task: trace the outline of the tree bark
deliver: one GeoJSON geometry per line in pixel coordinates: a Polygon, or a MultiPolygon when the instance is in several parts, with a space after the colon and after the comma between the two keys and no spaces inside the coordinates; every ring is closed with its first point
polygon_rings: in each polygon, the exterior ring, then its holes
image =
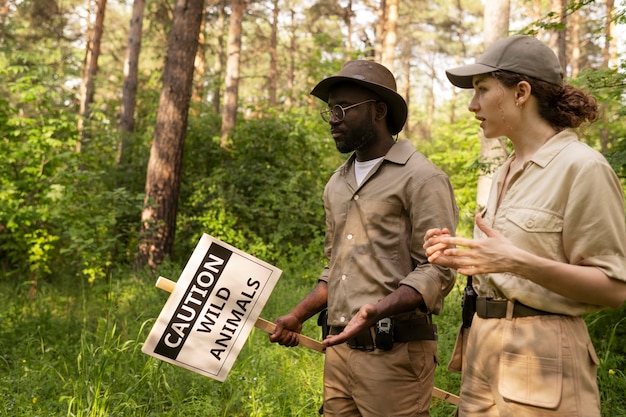
{"type": "Polygon", "coordinates": [[[393,72],[397,34],[399,0],[387,0],[387,11],[385,14],[385,20],[384,24],[385,30],[385,34],[383,44],[381,63],[393,72]]]}
{"type": "Polygon", "coordinates": [[[269,50],[270,60],[268,79],[268,104],[273,107],[277,105],[277,95],[278,85],[277,81],[278,75],[278,33],[279,5],[278,0],[272,0],[272,11],[271,30],[269,50]]]}
{"type": "Polygon", "coordinates": [[[95,79],[98,69],[98,60],[100,53],[101,42],[103,33],[106,0],[97,0],[96,7],[96,19],[92,31],[87,30],[87,46],[85,59],[83,69],[83,73],[80,91],[81,92],[80,101],[78,125],[79,139],[76,150],[79,154],[83,149],[88,139],[88,132],[86,132],[86,122],[90,116],[90,106],[94,99],[95,87],[95,79]]]}
{"type": "Polygon", "coordinates": [[[167,254],[171,253],[174,240],[184,142],[187,125],[187,120],[193,82],[194,60],[197,50],[204,0],[177,0],[174,11],[172,27],[168,41],[168,47],[153,142],[147,169],[144,206],[142,213],[138,253],[135,259],[135,266],[139,268],[147,265],[154,270],[167,254]]]}
{"type": "Polygon", "coordinates": [[[124,164],[128,158],[127,156],[129,136],[134,132],[135,120],[134,116],[136,105],[136,97],[138,82],[138,69],[141,46],[142,36],[143,17],[145,6],[145,0],[134,0],[128,40],[128,48],[124,66],[121,114],[119,126],[120,136],[120,141],[118,149],[117,160],[117,164],[124,164]]]}
{"type": "Polygon", "coordinates": [[[213,32],[216,33],[217,41],[213,71],[214,75],[212,98],[212,107],[215,113],[219,114],[221,110],[221,93],[222,85],[221,81],[223,72],[225,58],[223,45],[225,22],[225,0],[217,0],[216,3],[218,7],[218,17],[213,32]]]}
{"type": "MultiPolygon", "coordinates": [[[[486,205],[492,181],[493,166],[497,165],[502,162],[507,155],[505,144],[500,138],[486,138],[481,130],[479,134],[481,161],[489,167],[488,172],[483,172],[479,177],[477,187],[477,210],[482,210],[486,205]]],[[[498,39],[508,35],[509,25],[510,4],[509,0],[493,0],[485,7],[484,18],[484,47],[486,48],[498,39]]]]}
{"type": "Polygon", "coordinates": [[[231,130],[235,127],[236,123],[238,104],[238,95],[240,71],[240,61],[242,37],[242,21],[245,8],[245,0],[232,0],[231,5],[231,13],[229,25],[229,30],[227,46],[227,59],[225,83],[224,104],[222,115],[221,140],[220,144],[223,148],[227,148],[228,136],[231,130]]]}

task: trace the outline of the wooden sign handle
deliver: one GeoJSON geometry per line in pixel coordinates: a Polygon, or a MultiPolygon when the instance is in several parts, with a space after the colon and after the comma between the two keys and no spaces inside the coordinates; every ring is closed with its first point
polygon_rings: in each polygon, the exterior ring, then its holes
{"type": "MultiPolygon", "coordinates": [[[[301,334],[299,334],[299,344],[303,346],[319,352],[325,352],[321,342],[301,334]]],[[[269,321],[259,317],[255,323],[255,327],[269,334],[273,333],[276,327],[275,323],[269,321]]],[[[157,279],[156,286],[157,287],[170,293],[173,292],[176,285],[175,282],[161,276],[157,279]]]]}
{"type": "MultiPolygon", "coordinates": [[[[434,386],[432,393],[432,396],[457,406],[459,402],[459,397],[453,394],[440,389],[434,386]]],[[[318,341],[301,334],[299,336],[299,344],[306,347],[319,352],[324,352],[323,345],[318,341]]],[[[274,323],[259,317],[255,323],[255,327],[270,334],[274,332],[277,324],[274,323]]],[[[157,287],[170,293],[173,292],[176,285],[175,282],[161,276],[157,279],[156,286],[157,287]]]]}

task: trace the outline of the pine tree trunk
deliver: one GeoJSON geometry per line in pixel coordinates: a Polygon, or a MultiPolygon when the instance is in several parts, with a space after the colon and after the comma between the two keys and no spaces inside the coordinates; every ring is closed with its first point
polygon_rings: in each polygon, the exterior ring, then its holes
{"type": "Polygon", "coordinates": [[[89,135],[87,131],[86,121],[90,118],[90,107],[94,97],[95,87],[95,79],[98,69],[98,62],[104,25],[104,19],[107,0],[97,0],[97,4],[96,19],[92,30],[87,30],[87,46],[80,92],[81,92],[78,124],[79,138],[76,151],[81,152],[86,144],[89,135]]]}
{"type": "Polygon", "coordinates": [[[182,160],[188,113],[193,82],[194,60],[197,50],[204,0],[177,0],[174,12],[172,27],[168,41],[168,47],[153,142],[148,163],[144,204],[138,254],[135,259],[135,265],[139,268],[147,265],[154,270],[167,254],[171,253],[174,240],[182,160]]]}
{"type": "Polygon", "coordinates": [[[238,103],[238,96],[240,69],[240,60],[242,37],[242,20],[245,7],[245,0],[232,0],[227,47],[227,60],[225,82],[224,105],[222,115],[221,146],[226,149],[229,132],[235,127],[237,115],[238,103]]]}
{"type": "MultiPolygon", "coordinates": [[[[482,210],[486,205],[490,189],[491,189],[493,167],[502,163],[507,154],[506,148],[503,141],[498,138],[486,138],[481,130],[479,134],[480,144],[481,162],[490,165],[489,172],[481,173],[478,180],[477,189],[477,209],[482,210]]],[[[486,48],[498,39],[507,35],[509,26],[509,18],[510,4],[509,0],[495,0],[489,2],[489,5],[485,7],[484,22],[484,47],[486,48]]]]}
{"type": "Polygon", "coordinates": [[[128,138],[134,131],[135,121],[134,114],[136,106],[136,97],[138,82],[138,68],[142,37],[143,15],[145,7],[145,0],[134,0],[128,40],[128,47],[127,54],[124,66],[124,76],[122,96],[121,113],[119,128],[121,138],[118,150],[117,163],[121,165],[125,163],[127,159],[128,147],[128,138]]]}

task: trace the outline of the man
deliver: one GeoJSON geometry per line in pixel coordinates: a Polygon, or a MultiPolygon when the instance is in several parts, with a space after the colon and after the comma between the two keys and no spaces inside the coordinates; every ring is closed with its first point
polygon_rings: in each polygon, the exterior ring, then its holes
{"type": "Polygon", "coordinates": [[[303,322],[327,307],[329,334],[323,341],[326,351],[324,371],[324,416],[428,416],[437,360],[437,333],[430,316],[441,311],[444,299],[455,283],[455,272],[449,268],[429,264],[422,245],[425,231],[443,224],[454,234],[458,219],[458,210],[448,177],[418,152],[408,140],[395,140],[393,136],[401,131],[407,116],[407,104],[396,91],[396,82],[392,73],[382,65],[365,60],[347,62],[338,75],[322,80],[310,93],[329,104],[320,114],[328,123],[338,151],[353,154],[331,177],[325,188],[326,238],[325,253],[329,260],[315,288],[289,313],[276,320],[276,329],[269,339],[286,346],[296,346],[303,322]]]}

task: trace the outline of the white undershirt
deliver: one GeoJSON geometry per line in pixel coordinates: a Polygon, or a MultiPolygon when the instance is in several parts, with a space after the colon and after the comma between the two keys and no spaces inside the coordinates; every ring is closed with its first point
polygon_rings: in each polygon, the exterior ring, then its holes
{"type": "Polygon", "coordinates": [[[381,157],[374,159],[370,160],[361,162],[355,160],[355,175],[358,187],[360,186],[363,180],[377,163],[385,157],[381,157]]]}

